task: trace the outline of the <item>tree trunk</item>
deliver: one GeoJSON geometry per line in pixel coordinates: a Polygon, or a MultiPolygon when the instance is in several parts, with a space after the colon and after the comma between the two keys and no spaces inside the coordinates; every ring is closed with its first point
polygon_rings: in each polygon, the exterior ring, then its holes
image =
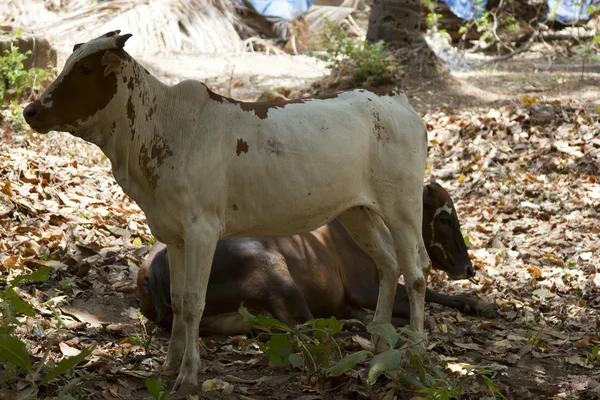
{"type": "Polygon", "coordinates": [[[375,0],[371,11],[366,39],[370,42],[376,42],[383,39],[389,47],[395,48],[412,47],[416,45],[427,45],[420,32],[421,18],[421,5],[419,0],[375,0]]]}
{"type": "Polygon", "coordinates": [[[421,7],[420,0],[375,0],[371,10],[367,34],[367,39],[370,43],[385,40],[387,49],[392,50],[401,65],[406,76],[427,78],[438,77],[444,68],[434,52],[430,48],[421,33],[420,27],[421,23],[421,7]]]}

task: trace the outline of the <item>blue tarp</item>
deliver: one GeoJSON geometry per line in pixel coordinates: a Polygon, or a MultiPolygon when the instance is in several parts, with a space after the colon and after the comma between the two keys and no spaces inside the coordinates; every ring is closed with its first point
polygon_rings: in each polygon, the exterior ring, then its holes
{"type": "Polygon", "coordinates": [[[288,20],[292,20],[298,16],[306,12],[312,4],[312,0],[247,0],[255,9],[258,13],[262,15],[282,18],[288,20]]]}
{"type": "Polygon", "coordinates": [[[581,20],[588,20],[590,16],[589,7],[597,6],[600,2],[600,0],[547,0],[548,4],[548,14],[550,18],[564,23],[572,22],[578,19],[581,20]]]}
{"type": "Polygon", "coordinates": [[[452,12],[460,18],[466,20],[471,20],[481,18],[485,9],[488,0],[444,0],[452,12]]]}
{"type": "MultiPolygon", "coordinates": [[[[312,0],[247,0],[256,10],[260,15],[278,17],[288,20],[292,20],[298,16],[306,12],[312,4],[312,0]]],[[[571,22],[578,19],[585,20],[589,19],[589,14],[588,7],[600,5],[600,0],[547,0],[548,4],[548,12],[551,18],[564,23],[571,22]]],[[[472,20],[482,17],[484,11],[488,0],[444,0],[452,12],[460,18],[466,20],[472,20]]],[[[242,4],[243,0],[239,0],[242,4]]]]}
{"type": "MultiPolygon", "coordinates": [[[[548,13],[550,18],[564,23],[568,23],[578,19],[583,20],[589,19],[589,15],[588,6],[599,6],[600,0],[547,0],[548,6],[548,13]]],[[[452,12],[460,18],[466,20],[471,20],[480,18],[483,14],[488,0],[444,0],[452,12]]]]}

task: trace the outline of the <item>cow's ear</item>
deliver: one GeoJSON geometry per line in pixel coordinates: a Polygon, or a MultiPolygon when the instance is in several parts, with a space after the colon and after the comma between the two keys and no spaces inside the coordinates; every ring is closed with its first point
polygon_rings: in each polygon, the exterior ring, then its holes
{"type": "Polygon", "coordinates": [[[436,180],[434,175],[430,175],[430,183],[432,184],[436,183],[436,180]]]}
{"type": "Polygon", "coordinates": [[[118,74],[122,72],[124,68],[124,63],[122,59],[116,54],[112,52],[107,50],[104,54],[101,60],[101,64],[104,68],[104,77],[112,73],[118,74]]]}
{"type": "Polygon", "coordinates": [[[83,45],[83,43],[77,43],[79,44],[75,44],[73,48],[73,52],[77,50],[77,49],[83,45]]]}

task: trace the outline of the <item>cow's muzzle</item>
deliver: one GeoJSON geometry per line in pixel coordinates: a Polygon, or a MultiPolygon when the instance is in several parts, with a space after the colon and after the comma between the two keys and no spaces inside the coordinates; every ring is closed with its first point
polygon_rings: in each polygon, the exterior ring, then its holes
{"type": "Polygon", "coordinates": [[[475,274],[474,268],[473,267],[471,263],[470,265],[466,266],[467,267],[460,270],[464,271],[464,272],[460,274],[453,274],[452,271],[447,271],[448,278],[451,280],[457,280],[468,279],[472,278],[475,274]]]}
{"type": "Polygon", "coordinates": [[[51,128],[44,124],[42,116],[42,105],[38,99],[27,106],[23,111],[23,115],[28,125],[34,130],[40,133],[45,133],[50,132],[51,128]]]}

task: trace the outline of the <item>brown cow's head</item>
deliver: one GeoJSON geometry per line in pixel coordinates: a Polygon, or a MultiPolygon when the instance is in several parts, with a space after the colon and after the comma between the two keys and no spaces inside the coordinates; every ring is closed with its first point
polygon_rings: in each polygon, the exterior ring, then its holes
{"type": "Polygon", "coordinates": [[[140,267],[137,278],[137,291],[140,304],[140,308],[144,316],[150,320],[166,328],[170,328],[172,323],[173,316],[170,305],[170,283],[168,263],[168,258],[165,244],[158,242],[153,245],[144,261],[140,267]]]}
{"type": "Polygon", "coordinates": [[[109,123],[102,116],[104,110],[112,114],[112,107],[119,106],[112,100],[118,98],[118,86],[124,84],[117,75],[121,73],[130,66],[132,58],[122,49],[131,35],[119,35],[119,30],[110,32],[86,43],[75,45],[73,52],[67,60],[63,70],[56,79],[37,100],[27,106],[23,113],[26,121],[36,132],[45,133],[51,130],[65,131],[80,136],[84,132],[86,127],[109,123]]]}
{"type": "Polygon", "coordinates": [[[453,202],[449,195],[439,184],[432,182],[424,187],[423,198],[424,207],[423,214],[423,236],[428,254],[434,268],[445,271],[450,279],[456,280],[469,278],[474,275],[474,270],[462,235],[458,218],[453,202]]]}

